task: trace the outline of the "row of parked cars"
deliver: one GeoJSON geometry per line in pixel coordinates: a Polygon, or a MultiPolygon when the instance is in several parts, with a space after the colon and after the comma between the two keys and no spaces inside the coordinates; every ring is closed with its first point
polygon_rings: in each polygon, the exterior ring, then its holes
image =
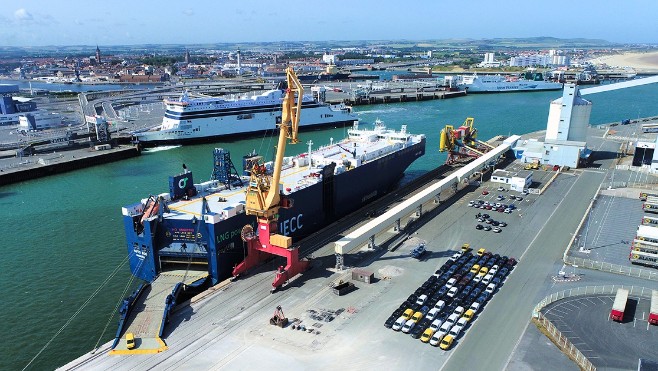
{"type": "Polygon", "coordinates": [[[487,252],[483,249],[478,250],[476,254],[472,253],[468,244],[464,244],[460,252],[456,253],[430,277],[393,312],[385,322],[385,327],[410,334],[414,338],[446,350],[452,346],[453,341],[459,337],[467,326],[482,309],[502,284],[509,273],[516,263],[516,259],[487,252]]]}

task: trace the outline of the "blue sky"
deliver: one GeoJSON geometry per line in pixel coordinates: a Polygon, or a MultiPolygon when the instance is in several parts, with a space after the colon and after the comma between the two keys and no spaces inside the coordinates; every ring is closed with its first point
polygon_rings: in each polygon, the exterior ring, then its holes
{"type": "Polygon", "coordinates": [[[214,1],[126,0],[3,0],[0,12],[0,46],[80,45],[157,44],[179,44],[229,42],[350,40],[474,38],[551,36],[562,38],[579,37],[631,43],[658,43],[658,2],[651,0],[612,1],[608,0],[548,1],[475,0],[465,1],[427,0],[409,1],[371,0],[279,1],[269,0],[214,1]]]}

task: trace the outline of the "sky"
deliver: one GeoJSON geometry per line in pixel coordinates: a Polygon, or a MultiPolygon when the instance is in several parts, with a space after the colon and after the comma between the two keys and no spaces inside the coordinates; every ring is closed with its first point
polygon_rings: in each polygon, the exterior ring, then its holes
{"type": "Polygon", "coordinates": [[[548,36],[562,38],[602,39],[622,43],[658,43],[658,0],[582,0],[572,1],[452,0],[351,0],[312,1],[286,0],[194,0],[182,1],[158,0],[0,0],[0,46],[96,45],[233,43],[279,41],[372,40],[420,40],[458,38],[476,39],[548,36]]]}

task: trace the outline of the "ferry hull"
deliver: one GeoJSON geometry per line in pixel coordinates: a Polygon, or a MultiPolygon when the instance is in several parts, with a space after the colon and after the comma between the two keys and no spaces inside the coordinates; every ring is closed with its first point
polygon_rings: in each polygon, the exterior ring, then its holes
{"type": "MultiPolygon", "coordinates": [[[[151,218],[143,223],[144,229],[138,233],[136,226],[139,221],[134,217],[124,215],[124,226],[132,275],[149,282],[153,281],[165,266],[175,264],[184,266],[197,265],[207,265],[212,285],[230,277],[234,267],[244,259],[246,250],[240,235],[242,228],[248,224],[256,226],[256,218],[242,213],[213,224],[207,223],[201,218],[193,221],[170,218],[151,218]]],[[[355,211],[383,195],[397,182],[410,164],[425,153],[425,138],[419,143],[335,176],[332,165],[325,166],[322,181],[292,193],[288,197],[293,199],[293,208],[280,209],[279,232],[292,237],[294,242],[317,231],[335,220],[355,211]]]]}

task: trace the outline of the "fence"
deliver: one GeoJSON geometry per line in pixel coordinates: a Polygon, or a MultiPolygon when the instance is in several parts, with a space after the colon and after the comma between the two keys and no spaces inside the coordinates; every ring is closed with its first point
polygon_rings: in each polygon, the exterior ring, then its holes
{"type": "Polygon", "coordinates": [[[607,272],[650,280],[654,281],[658,281],[658,272],[651,270],[638,267],[628,266],[604,262],[569,256],[565,256],[563,260],[566,264],[575,265],[585,268],[607,272]]]}
{"type": "Polygon", "coordinates": [[[624,288],[629,290],[629,296],[644,297],[650,298],[652,290],[644,287],[616,285],[606,285],[604,286],[588,286],[569,289],[554,293],[544,298],[537,304],[533,310],[533,318],[547,330],[548,334],[558,347],[561,349],[584,370],[596,370],[593,364],[549,321],[541,312],[543,308],[552,303],[569,297],[591,295],[615,295],[618,288],[624,288]]]}
{"type": "Polygon", "coordinates": [[[567,339],[549,320],[540,313],[536,319],[538,323],[542,325],[546,330],[548,334],[555,344],[573,360],[574,360],[581,370],[592,371],[596,370],[595,366],[567,339]]]}

